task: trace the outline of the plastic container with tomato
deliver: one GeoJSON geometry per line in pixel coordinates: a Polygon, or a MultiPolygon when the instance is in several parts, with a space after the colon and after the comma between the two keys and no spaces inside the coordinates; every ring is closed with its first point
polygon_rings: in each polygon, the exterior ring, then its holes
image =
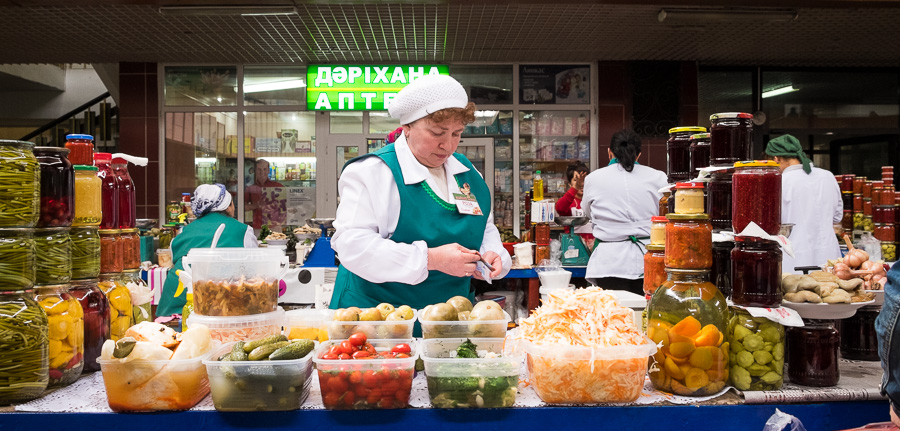
{"type": "Polygon", "coordinates": [[[381,358],[371,357],[363,359],[324,359],[334,346],[339,346],[349,340],[333,340],[320,344],[313,360],[316,365],[323,402],[326,409],[337,410],[389,409],[404,408],[408,406],[416,359],[419,354],[414,340],[376,340],[368,340],[377,352],[386,353],[401,344],[409,346],[409,353],[401,353],[399,358],[381,358]]]}
{"type": "Polygon", "coordinates": [[[231,351],[235,343],[228,343],[215,351],[204,360],[209,378],[209,385],[214,406],[218,411],[284,411],[298,409],[308,396],[311,384],[313,351],[300,359],[288,360],[237,361],[220,361],[214,360],[231,351]]]}
{"type": "Polygon", "coordinates": [[[504,338],[478,338],[468,339],[477,346],[477,350],[495,353],[502,356],[493,358],[460,358],[451,356],[467,338],[431,339],[423,341],[420,347],[426,375],[429,395],[432,405],[437,408],[487,408],[512,407],[516,399],[520,365],[523,359],[521,355],[515,355],[510,351],[504,352],[504,338]]]}

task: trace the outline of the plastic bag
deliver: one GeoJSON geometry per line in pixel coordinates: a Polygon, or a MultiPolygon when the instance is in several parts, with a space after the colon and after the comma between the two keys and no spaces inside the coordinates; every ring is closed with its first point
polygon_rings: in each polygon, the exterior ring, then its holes
{"type": "Polygon", "coordinates": [[[561,260],[561,243],[559,239],[554,239],[550,241],[550,260],[560,262],[561,260]]]}
{"type": "Polygon", "coordinates": [[[862,232],[857,248],[859,248],[866,252],[869,256],[869,260],[877,261],[882,259],[881,248],[881,242],[874,237],[871,232],[862,232]]]}
{"type": "Polygon", "coordinates": [[[789,414],[782,412],[777,408],[775,412],[766,422],[763,431],[806,431],[806,429],[798,418],[789,414]]]}
{"type": "MultiPolygon", "coordinates": [[[[562,264],[560,260],[551,258],[552,259],[545,259],[540,262],[538,266],[534,267],[535,272],[539,274],[543,272],[547,272],[562,271],[562,264]]],[[[559,241],[557,241],[557,249],[559,246],[559,241]]]]}

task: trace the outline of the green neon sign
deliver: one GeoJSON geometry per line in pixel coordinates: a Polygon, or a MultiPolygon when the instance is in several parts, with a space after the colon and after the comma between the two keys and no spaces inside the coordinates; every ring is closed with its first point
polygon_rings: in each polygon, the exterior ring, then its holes
{"type": "Polygon", "coordinates": [[[449,67],[445,65],[386,65],[382,66],[366,65],[312,65],[307,68],[307,109],[311,111],[368,111],[385,110],[399,91],[410,82],[427,75],[449,75],[449,67]]]}

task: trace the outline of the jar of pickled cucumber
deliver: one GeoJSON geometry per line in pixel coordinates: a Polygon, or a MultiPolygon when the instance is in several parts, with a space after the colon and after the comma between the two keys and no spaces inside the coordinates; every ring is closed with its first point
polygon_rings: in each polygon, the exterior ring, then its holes
{"type": "Polygon", "coordinates": [[[6,140],[0,140],[0,227],[34,227],[40,216],[40,168],[39,163],[33,152],[34,144],[30,142],[6,140]]]}
{"type": "Polygon", "coordinates": [[[141,278],[141,272],[139,268],[134,270],[124,270],[119,281],[126,286],[130,293],[132,303],[133,315],[133,323],[136,324],[145,321],[153,321],[153,316],[151,308],[151,303],[153,295],[146,281],[141,278]]]}
{"type": "Polygon", "coordinates": [[[36,263],[35,276],[35,285],[41,285],[62,284],[67,283],[71,280],[72,266],[71,246],[68,227],[57,227],[53,228],[37,228],[34,235],[36,263]]]}
{"type": "Polygon", "coordinates": [[[110,307],[104,294],[98,287],[99,279],[73,280],[70,285],[69,292],[82,305],[84,325],[84,371],[100,371],[100,367],[96,360],[100,356],[104,342],[109,339],[110,321],[110,307]]]}
{"type": "Polygon", "coordinates": [[[109,336],[114,342],[123,337],[128,328],[133,325],[133,312],[129,289],[120,281],[121,273],[100,273],[98,286],[105,295],[109,304],[110,320],[110,327],[109,336]]]}
{"type": "Polygon", "coordinates": [[[81,375],[84,363],[84,314],[80,302],[69,293],[69,286],[65,284],[36,286],[34,290],[36,300],[47,314],[48,320],[48,331],[49,387],[59,387],[66,386],[74,382],[81,375]]]}
{"type": "Polygon", "coordinates": [[[47,315],[35,300],[33,290],[17,291],[9,291],[4,286],[0,292],[0,330],[3,334],[0,340],[0,377],[0,405],[30,401],[40,396],[48,384],[48,324],[47,315]]]}
{"type": "Polygon", "coordinates": [[[22,290],[31,289],[35,282],[35,245],[33,237],[34,230],[30,228],[0,228],[0,290],[22,290]]]}
{"type": "Polygon", "coordinates": [[[765,390],[779,390],[783,384],[784,361],[785,357],[785,330],[782,325],[763,317],[752,317],[748,311],[737,307],[732,307],[732,316],[726,329],[725,335],[729,352],[730,373],[729,373],[731,385],[740,390],[760,391],[765,390]]]}
{"type": "Polygon", "coordinates": [[[101,249],[99,231],[98,227],[85,226],[87,227],[73,227],[70,232],[72,265],[72,279],[84,279],[97,278],[100,273],[100,261],[101,249]]]}
{"type": "Polygon", "coordinates": [[[668,279],[652,296],[647,307],[647,334],[653,341],[662,346],[652,358],[649,374],[651,382],[656,389],[681,395],[692,396],[711,395],[721,390],[727,382],[729,365],[728,346],[724,344],[728,312],[725,297],[709,280],[709,270],[686,270],[666,268],[668,279]]]}

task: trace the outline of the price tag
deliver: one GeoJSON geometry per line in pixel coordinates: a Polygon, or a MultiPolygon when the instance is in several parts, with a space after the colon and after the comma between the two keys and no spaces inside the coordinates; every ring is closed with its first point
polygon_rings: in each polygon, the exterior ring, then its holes
{"type": "Polygon", "coordinates": [[[564,256],[567,259],[574,259],[579,257],[579,250],[574,248],[565,251],[564,256]]]}
{"type": "Polygon", "coordinates": [[[788,256],[794,257],[792,245],[788,238],[782,235],[770,235],[754,222],[750,222],[743,231],[735,235],[741,237],[755,237],[777,242],[788,256]]]}
{"type": "Polygon", "coordinates": [[[753,317],[762,317],[784,326],[799,327],[803,327],[804,325],[803,321],[799,314],[796,310],[787,307],[771,308],[745,307],[735,306],[738,308],[745,310],[753,317]]]}

